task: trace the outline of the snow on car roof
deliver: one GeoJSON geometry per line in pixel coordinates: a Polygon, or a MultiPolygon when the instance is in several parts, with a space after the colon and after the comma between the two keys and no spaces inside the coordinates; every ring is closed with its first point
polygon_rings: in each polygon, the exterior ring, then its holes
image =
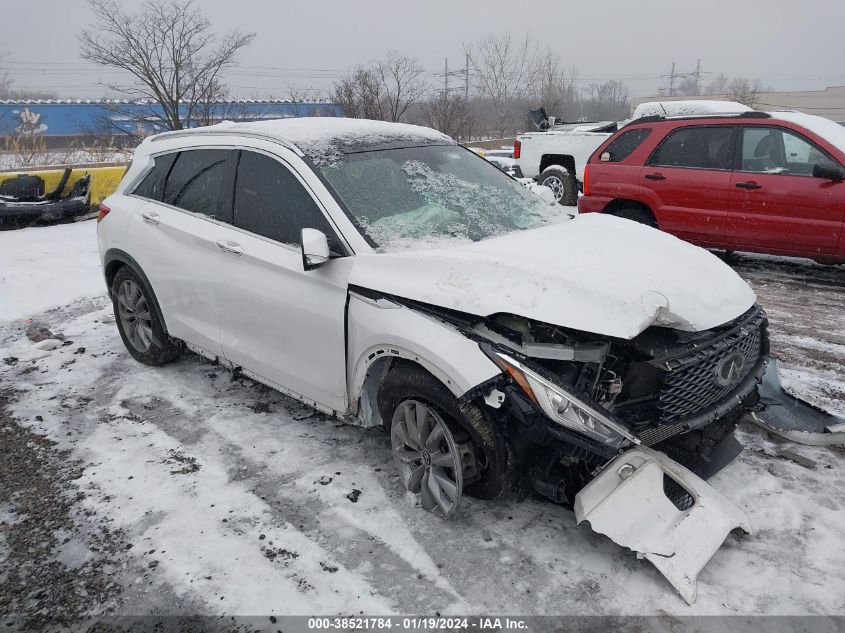
{"type": "Polygon", "coordinates": [[[398,144],[425,145],[456,143],[451,137],[430,128],[409,124],[337,117],[303,117],[240,123],[225,122],[220,125],[233,131],[251,132],[274,136],[292,143],[317,164],[323,166],[335,162],[342,154],[398,144]]]}
{"type": "Polygon", "coordinates": [[[633,120],[647,116],[676,116],[710,114],[735,114],[752,111],[752,108],[737,102],[713,100],[685,100],[681,101],[657,101],[641,103],[636,108],[632,116],[633,120]]]}
{"type": "Polygon", "coordinates": [[[793,111],[776,111],[769,113],[773,118],[783,120],[800,126],[826,140],[839,150],[845,153],[845,127],[829,119],[814,115],[793,111]]]}

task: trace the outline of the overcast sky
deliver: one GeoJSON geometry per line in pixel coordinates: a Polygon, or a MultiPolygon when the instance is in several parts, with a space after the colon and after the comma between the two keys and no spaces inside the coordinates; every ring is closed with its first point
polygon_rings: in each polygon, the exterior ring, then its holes
{"type": "MultiPolygon", "coordinates": [[[[845,84],[845,3],[841,0],[707,0],[702,2],[642,0],[616,0],[521,2],[514,0],[347,0],[203,0],[199,3],[219,32],[234,28],[257,33],[254,43],[239,58],[238,67],[229,73],[229,81],[238,96],[285,96],[285,84],[326,89],[357,62],[380,58],[390,47],[417,58],[430,73],[442,72],[445,56],[453,68],[464,66],[463,43],[506,29],[522,36],[527,30],[535,40],[559,53],[567,65],[576,64],[582,85],[614,78],[624,81],[634,96],[654,93],[665,81],[674,60],[678,72],[693,71],[699,57],[704,72],[758,78],[777,89],[815,89],[845,84]]],[[[100,97],[106,93],[98,84],[110,77],[79,59],[75,34],[92,19],[85,0],[4,0],[0,52],[17,88],[47,89],[63,97],[100,97]]],[[[140,6],[142,0],[120,0],[125,7],[140,6]]],[[[430,82],[442,82],[442,78],[430,75],[430,82]]]]}

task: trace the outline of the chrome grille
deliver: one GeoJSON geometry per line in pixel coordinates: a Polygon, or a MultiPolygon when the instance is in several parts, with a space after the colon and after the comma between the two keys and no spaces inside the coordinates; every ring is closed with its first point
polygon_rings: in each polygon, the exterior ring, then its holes
{"type": "Polygon", "coordinates": [[[763,352],[763,336],[762,329],[765,318],[764,313],[759,308],[739,325],[718,338],[688,353],[670,360],[664,359],[655,362],[666,374],[656,404],[661,422],[665,424],[693,416],[727,397],[756,366],[763,352]]]}

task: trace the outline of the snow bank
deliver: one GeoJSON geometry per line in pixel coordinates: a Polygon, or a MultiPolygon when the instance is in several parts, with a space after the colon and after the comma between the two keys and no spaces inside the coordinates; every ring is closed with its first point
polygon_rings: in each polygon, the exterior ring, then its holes
{"type": "Polygon", "coordinates": [[[56,306],[60,306],[80,298],[101,295],[105,290],[98,253],[95,221],[86,221],[73,224],[48,227],[36,227],[0,232],[0,322],[24,318],[56,306]]]}

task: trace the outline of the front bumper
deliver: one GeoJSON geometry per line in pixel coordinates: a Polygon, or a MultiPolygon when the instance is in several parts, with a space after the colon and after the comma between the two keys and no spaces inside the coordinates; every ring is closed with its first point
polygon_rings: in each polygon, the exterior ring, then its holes
{"type": "Polygon", "coordinates": [[[613,200],[613,198],[602,196],[584,195],[579,197],[578,202],[578,209],[579,213],[602,212],[607,205],[613,200]]]}
{"type": "Polygon", "coordinates": [[[587,520],[594,531],[604,534],[620,545],[631,549],[654,565],[672,584],[689,605],[696,600],[698,574],[721,546],[728,534],[736,528],[750,534],[749,522],[744,513],[698,476],[659,452],[639,446],[622,453],[576,495],[574,506],[577,524],[587,520]],[[673,483],[668,489],[678,491],[671,501],[667,493],[667,478],[673,483]]]}
{"type": "Polygon", "coordinates": [[[84,197],[26,203],[0,203],[0,219],[34,219],[61,220],[69,216],[85,212],[89,207],[88,196],[84,197]]]}
{"type": "Polygon", "coordinates": [[[760,399],[758,405],[749,415],[750,420],[770,432],[795,442],[810,445],[834,445],[845,446],[845,418],[828,413],[786,392],[780,382],[776,360],[771,358],[760,386],[760,399]]]}

